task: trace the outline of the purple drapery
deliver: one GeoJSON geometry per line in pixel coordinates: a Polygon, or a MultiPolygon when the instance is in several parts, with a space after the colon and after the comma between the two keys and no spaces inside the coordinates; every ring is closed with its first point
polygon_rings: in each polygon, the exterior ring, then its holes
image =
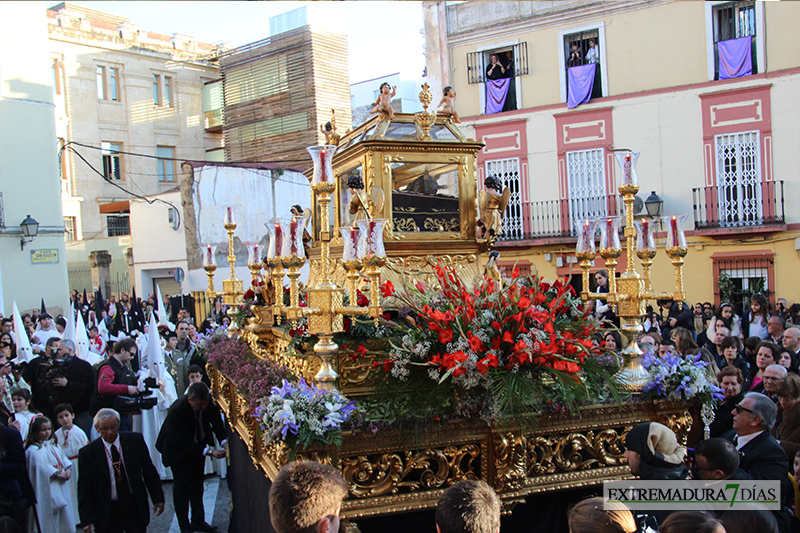
{"type": "Polygon", "coordinates": [[[752,75],[751,36],[741,38],[722,41],[718,42],[719,60],[719,80],[752,75]]]}
{"type": "Polygon", "coordinates": [[[581,104],[587,103],[591,97],[595,76],[596,64],[592,63],[587,65],[572,67],[568,68],[568,109],[571,109],[581,104]]]}
{"type": "Polygon", "coordinates": [[[487,80],[486,110],[486,114],[491,114],[501,112],[504,107],[510,83],[510,78],[502,78],[504,79],[491,80],[487,80]]]}

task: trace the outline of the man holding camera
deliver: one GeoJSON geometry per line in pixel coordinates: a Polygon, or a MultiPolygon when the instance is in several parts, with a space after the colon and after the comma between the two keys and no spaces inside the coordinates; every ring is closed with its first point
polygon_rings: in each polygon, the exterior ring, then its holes
{"type": "MultiPolygon", "coordinates": [[[[115,398],[124,397],[133,400],[140,394],[135,384],[136,378],[126,365],[135,357],[137,350],[136,342],[130,337],[114,343],[113,353],[99,369],[97,385],[98,401],[98,408],[118,409],[122,407],[119,401],[115,402],[115,398]]],[[[120,412],[120,431],[129,433],[132,429],[130,411],[126,412],[120,412]]],[[[138,405],[136,401],[129,401],[133,406],[138,405]]]]}
{"type": "Polygon", "coordinates": [[[62,403],[68,403],[72,405],[76,414],[74,423],[87,433],[91,430],[92,419],[88,409],[95,381],[94,372],[90,364],[75,356],[75,344],[70,340],[61,341],[56,338],[50,338],[46,343],[45,353],[31,361],[22,372],[22,376],[31,386],[34,408],[47,416],[55,426],[58,422],[53,412],[54,407],[62,403]]]}

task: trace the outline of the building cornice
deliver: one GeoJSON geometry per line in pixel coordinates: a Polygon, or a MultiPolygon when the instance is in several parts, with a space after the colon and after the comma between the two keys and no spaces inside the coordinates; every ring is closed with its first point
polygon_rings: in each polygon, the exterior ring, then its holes
{"type": "MultiPolygon", "coordinates": [[[[540,13],[536,12],[531,16],[514,20],[503,20],[460,32],[447,33],[448,44],[451,48],[480,42],[506,39],[510,37],[517,37],[523,33],[553,28],[560,28],[583,24],[592,19],[596,19],[654,7],[665,4],[670,4],[674,2],[663,0],[622,0],[615,2],[604,2],[600,1],[584,2],[571,2],[562,7],[557,8],[540,13]]],[[[448,6],[448,10],[457,9],[460,5],[448,6]]]]}

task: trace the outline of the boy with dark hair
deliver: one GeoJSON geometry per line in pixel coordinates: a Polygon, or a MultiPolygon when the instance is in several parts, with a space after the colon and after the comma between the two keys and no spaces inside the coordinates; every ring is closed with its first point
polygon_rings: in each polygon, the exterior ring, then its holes
{"type": "Polygon", "coordinates": [[[501,503],[499,498],[492,488],[485,481],[459,481],[447,489],[437,504],[435,518],[437,533],[497,533],[500,528],[500,519],[501,503]]]}
{"type": "Polygon", "coordinates": [[[269,495],[269,507],[271,522],[277,533],[336,533],[339,529],[339,515],[342,500],[348,495],[348,485],[339,472],[331,466],[313,462],[290,462],[281,469],[272,484],[269,495]]]}

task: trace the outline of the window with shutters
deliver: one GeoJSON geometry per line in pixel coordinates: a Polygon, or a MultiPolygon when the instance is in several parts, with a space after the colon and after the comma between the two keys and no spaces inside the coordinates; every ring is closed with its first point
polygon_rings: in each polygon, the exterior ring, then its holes
{"type": "Polygon", "coordinates": [[[524,238],[523,207],[520,178],[520,166],[518,158],[485,161],[486,176],[493,176],[499,178],[504,188],[508,187],[510,194],[508,205],[503,215],[503,232],[499,239],[504,240],[520,240],[524,238]]]}
{"type": "Polygon", "coordinates": [[[573,235],[577,235],[577,222],[582,219],[593,219],[608,216],[608,202],[605,175],[604,150],[601,148],[566,152],[566,166],[567,170],[570,228],[573,235]]]}
{"type": "Polygon", "coordinates": [[[122,148],[120,143],[108,142],[101,142],[104,177],[109,180],[122,180],[122,169],[121,154],[122,148]]]}

